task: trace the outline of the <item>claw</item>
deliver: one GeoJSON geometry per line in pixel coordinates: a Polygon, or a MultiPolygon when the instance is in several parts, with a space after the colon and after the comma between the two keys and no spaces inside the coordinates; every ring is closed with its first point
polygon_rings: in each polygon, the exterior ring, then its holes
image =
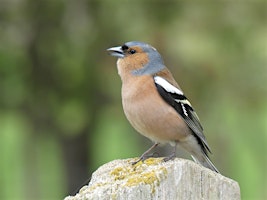
{"type": "Polygon", "coordinates": [[[154,145],[150,147],[147,151],[144,152],[140,158],[136,161],[131,164],[134,165],[141,161],[142,161],[142,162],[151,157],[154,157],[154,155],[158,155],[159,154],[155,152],[152,154],[148,154],[150,151],[159,145],[159,143],[155,143],[154,145]]]}
{"type": "Polygon", "coordinates": [[[171,154],[170,156],[164,158],[163,161],[166,162],[170,160],[172,160],[177,156],[175,154],[171,154]]]}

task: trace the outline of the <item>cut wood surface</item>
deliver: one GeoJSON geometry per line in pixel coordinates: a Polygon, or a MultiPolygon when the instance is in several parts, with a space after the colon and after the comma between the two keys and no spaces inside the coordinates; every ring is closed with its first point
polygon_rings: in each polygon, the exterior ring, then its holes
{"type": "Polygon", "coordinates": [[[240,200],[240,189],[237,182],[214,172],[199,165],[191,161],[177,158],[167,162],[163,162],[161,158],[150,158],[144,162],[140,162],[134,165],[130,164],[137,159],[114,160],[100,167],[93,173],[92,178],[89,184],[81,188],[79,192],[74,196],[69,196],[64,199],[66,200],[138,200],[159,200],[194,199],[229,200],[240,200]]]}

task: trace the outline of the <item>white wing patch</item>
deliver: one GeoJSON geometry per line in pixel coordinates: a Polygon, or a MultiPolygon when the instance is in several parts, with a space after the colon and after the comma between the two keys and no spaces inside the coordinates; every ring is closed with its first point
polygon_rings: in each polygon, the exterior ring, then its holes
{"type": "MultiPolygon", "coordinates": [[[[177,88],[176,87],[172,85],[167,81],[163,78],[159,76],[155,76],[154,79],[155,83],[159,85],[164,88],[167,92],[174,94],[182,95],[184,96],[182,91],[177,88]]],[[[192,107],[190,103],[187,99],[174,99],[178,104],[179,102],[181,106],[184,114],[187,116],[188,116],[188,113],[186,109],[185,105],[190,105],[188,106],[192,107]]]]}
{"type": "Polygon", "coordinates": [[[187,111],[183,103],[181,103],[182,108],[183,110],[183,112],[187,117],[188,115],[187,111]]]}
{"type": "Polygon", "coordinates": [[[180,95],[183,95],[183,92],[177,88],[172,85],[167,81],[163,78],[159,76],[155,76],[154,79],[155,83],[156,83],[162,87],[168,92],[172,93],[176,93],[180,95]]]}
{"type": "Polygon", "coordinates": [[[191,104],[187,99],[183,100],[178,100],[176,99],[175,101],[182,104],[186,104],[190,106],[191,107],[193,106],[191,104]]]}

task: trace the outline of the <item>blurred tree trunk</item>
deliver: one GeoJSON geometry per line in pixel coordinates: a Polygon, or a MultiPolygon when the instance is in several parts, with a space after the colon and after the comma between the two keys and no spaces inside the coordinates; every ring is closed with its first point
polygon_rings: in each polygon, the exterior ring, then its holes
{"type": "MultiPolygon", "coordinates": [[[[89,93],[94,94],[94,91],[80,91],[76,88],[69,89],[64,87],[65,85],[59,82],[57,76],[61,75],[56,73],[58,59],[55,50],[60,43],[64,43],[64,30],[61,25],[62,23],[63,11],[66,3],[55,1],[50,2],[29,0],[28,3],[27,15],[31,33],[30,39],[28,45],[28,52],[29,58],[32,68],[31,77],[29,81],[29,85],[31,89],[31,97],[28,105],[24,105],[26,110],[35,127],[35,134],[42,134],[42,128],[49,130],[47,134],[57,134],[56,138],[59,140],[64,158],[64,164],[66,173],[67,189],[69,194],[73,192],[82,185],[85,180],[90,176],[89,168],[91,159],[88,149],[91,145],[88,144],[90,140],[88,138],[94,130],[88,125],[80,132],[70,136],[63,131],[55,122],[58,107],[55,107],[54,103],[57,105],[62,105],[69,99],[81,94],[79,93],[89,93]],[[53,101],[50,100],[52,96],[53,101]]],[[[84,99],[80,99],[81,103],[89,97],[85,94],[84,99]]],[[[88,102],[88,110],[92,110],[92,105],[88,102]]],[[[66,83],[68,83],[68,77],[66,77],[66,83]]],[[[97,112],[93,112],[89,113],[92,115],[97,112]]],[[[90,116],[90,118],[97,118],[94,116],[90,116]]]]}

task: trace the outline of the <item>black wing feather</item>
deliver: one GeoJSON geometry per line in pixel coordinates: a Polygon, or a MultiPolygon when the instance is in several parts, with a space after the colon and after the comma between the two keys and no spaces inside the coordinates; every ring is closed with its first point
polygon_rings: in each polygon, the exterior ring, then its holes
{"type": "Polygon", "coordinates": [[[188,104],[182,102],[184,101],[188,101],[186,97],[185,96],[181,94],[173,93],[167,91],[160,85],[155,82],[156,87],[159,93],[164,100],[171,106],[175,109],[177,113],[181,116],[192,131],[195,136],[196,137],[199,144],[201,145],[202,149],[205,153],[207,156],[207,151],[211,152],[204,135],[203,132],[203,128],[200,123],[198,117],[195,112],[194,109],[188,104]]]}

